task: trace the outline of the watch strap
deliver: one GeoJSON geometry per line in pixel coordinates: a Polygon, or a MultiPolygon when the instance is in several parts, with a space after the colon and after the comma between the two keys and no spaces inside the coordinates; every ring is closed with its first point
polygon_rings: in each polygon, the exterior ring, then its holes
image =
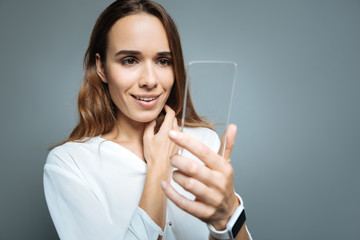
{"type": "Polygon", "coordinates": [[[235,194],[238,198],[240,202],[240,204],[234,212],[230,218],[226,226],[226,229],[219,231],[214,228],[211,224],[207,224],[207,226],[212,236],[217,239],[235,239],[238,233],[245,222],[246,218],[245,211],[242,198],[236,193],[235,194]]]}
{"type": "Polygon", "coordinates": [[[207,226],[210,232],[210,235],[214,237],[216,239],[232,239],[231,233],[232,232],[227,229],[227,228],[223,230],[219,231],[214,228],[211,224],[207,224],[207,226]]]}

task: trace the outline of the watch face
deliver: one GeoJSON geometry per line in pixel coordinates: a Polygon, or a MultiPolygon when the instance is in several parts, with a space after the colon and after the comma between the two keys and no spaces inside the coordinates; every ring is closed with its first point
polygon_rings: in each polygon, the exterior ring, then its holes
{"type": "Polygon", "coordinates": [[[235,238],[243,225],[246,219],[245,210],[246,209],[244,209],[239,217],[236,221],[234,225],[231,230],[233,238],[235,238]]]}

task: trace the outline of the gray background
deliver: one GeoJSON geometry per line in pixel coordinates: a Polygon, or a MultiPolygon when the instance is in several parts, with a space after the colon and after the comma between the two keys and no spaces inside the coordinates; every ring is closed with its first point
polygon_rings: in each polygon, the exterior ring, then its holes
{"type": "MultiPolygon", "coordinates": [[[[360,0],[338,0],[279,0],[167,1],[160,1],[166,7],[177,23],[181,34],[186,60],[235,60],[239,66],[239,74],[232,119],[240,127],[232,160],[235,170],[236,189],[244,198],[248,216],[248,226],[255,239],[360,239],[360,192],[359,188],[360,146],[360,0]]],[[[0,239],[57,239],[56,234],[45,204],[42,187],[42,173],[48,147],[64,139],[72,129],[76,121],[76,97],[82,76],[82,60],[92,27],[99,14],[111,1],[82,0],[47,1],[43,0],[21,1],[0,0],[0,74],[1,82],[0,95],[1,117],[0,206],[0,239]]]]}

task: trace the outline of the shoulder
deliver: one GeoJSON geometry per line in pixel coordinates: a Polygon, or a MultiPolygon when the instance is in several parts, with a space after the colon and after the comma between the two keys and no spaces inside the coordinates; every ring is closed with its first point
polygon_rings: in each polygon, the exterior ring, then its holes
{"type": "Polygon", "coordinates": [[[76,164],[77,159],[81,156],[89,156],[96,154],[99,144],[99,139],[96,137],[94,137],[85,142],[68,142],[56,147],[50,151],[47,157],[46,164],[47,165],[65,165],[70,166],[76,164]]]}
{"type": "Polygon", "coordinates": [[[211,129],[202,127],[185,127],[183,130],[183,132],[187,134],[197,140],[203,143],[213,150],[217,152],[220,147],[220,142],[219,137],[215,131],[211,129]]]}

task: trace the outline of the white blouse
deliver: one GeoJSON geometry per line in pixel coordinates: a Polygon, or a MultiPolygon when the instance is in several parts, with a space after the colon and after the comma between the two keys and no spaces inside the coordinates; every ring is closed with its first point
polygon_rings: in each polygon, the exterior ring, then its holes
{"type": "MultiPolygon", "coordinates": [[[[69,142],[55,148],[49,154],[44,169],[44,188],[47,204],[53,221],[60,238],[65,240],[74,239],[85,239],[89,240],[110,239],[152,239],[156,240],[161,234],[164,240],[183,239],[208,239],[209,233],[205,223],[182,210],[168,200],[166,217],[167,221],[164,232],[138,205],[143,189],[147,167],[145,162],[133,153],[120,145],[97,136],[86,142],[69,142]]],[[[185,128],[184,132],[206,144],[212,150],[217,152],[220,146],[219,138],[215,132],[206,128],[185,128]]],[[[181,194],[190,199],[194,199],[193,195],[183,189],[171,179],[171,185],[181,194]]],[[[187,151],[183,151],[183,156],[199,161],[196,157],[187,151]]]]}

